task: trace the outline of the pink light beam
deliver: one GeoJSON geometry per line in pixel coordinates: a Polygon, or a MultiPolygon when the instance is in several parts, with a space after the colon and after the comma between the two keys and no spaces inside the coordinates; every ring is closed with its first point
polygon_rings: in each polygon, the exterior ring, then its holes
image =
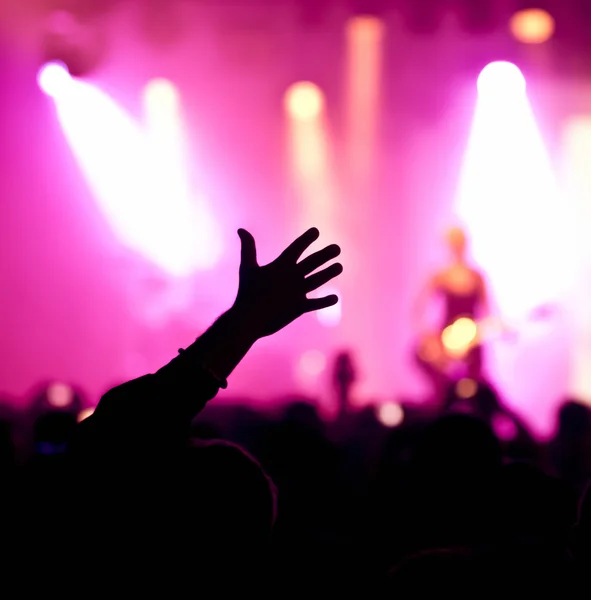
{"type": "Polygon", "coordinates": [[[62,130],[99,204],[120,242],[142,255],[173,276],[186,276],[203,266],[198,237],[199,216],[195,206],[186,194],[175,194],[174,186],[163,186],[162,174],[154,160],[145,135],[136,122],[107,95],[93,85],[71,78],[64,66],[56,62],[43,66],[37,78],[41,89],[53,99],[62,130]]]}
{"type": "Polygon", "coordinates": [[[563,340],[557,322],[544,329],[543,339],[529,336],[524,317],[537,307],[549,303],[562,306],[572,280],[572,260],[568,230],[568,219],[553,169],[527,95],[525,78],[517,66],[506,61],[488,64],[478,78],[478,99],[456,199],[456,217],[464,223],[470,235],[473,256],[486,275],[490,283],[496,309],[509,326],[516,325],[520,334],[519,342],[511,345],[498,342],[487,345],[489,373],[513,407],[535,417],[535,426],[541,434],[548,433],[552,425],[555,401],[563,392],[565,384],[555,349],[563,340]]]}

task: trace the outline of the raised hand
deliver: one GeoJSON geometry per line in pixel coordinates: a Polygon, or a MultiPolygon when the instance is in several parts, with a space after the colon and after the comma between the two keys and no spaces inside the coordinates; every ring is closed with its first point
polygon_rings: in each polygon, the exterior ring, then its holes
{"type": "Polygon", "coordinates": [[[320,298],[308,299],[307,295],[342,273],[343,267],[337,262],[317,272],[314,272],[339,255],[342,249],[336,245],[330,245],[300,261],[302,255],[319,236],[319,231],[313,227],[288,246],[277,259],[265,266],[258,266],[255,240],[251,234],[242,228],[238,232],[241,242],[241,260],[239,276],[239,289],[233,309],[241,314],[249,324],[255,337],[259,338],[272,335],[305,313],[322,309],[334,305],[339,301],[335,294],[320,298]]]}

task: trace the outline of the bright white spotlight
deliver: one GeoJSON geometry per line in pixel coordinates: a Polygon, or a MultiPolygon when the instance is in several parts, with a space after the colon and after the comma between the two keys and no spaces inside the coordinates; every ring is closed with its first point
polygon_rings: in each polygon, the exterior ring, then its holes
{"type": "MultiPolygon", "coordinates": [[[[570,288],[572,256],[570,240],[573,234],[563,196],[549,155],[526,92],[524,77],[515,65],[508,63],[492,63],[482,73],[478,82],[479,92],[470,135],[462,167],[454,217],[464,224],[471,240],[471,253],[474,260],[486,274],[494,293],[496,310],[507,320],[521,320],[540,304],[558,304],[570,288]]],[[[531,344],[519,342],[512,347],[500,345],[491,349],[488,367],[502,394],[510,398],[536,397],[536,406],[549,407],[561,392],[556,386],[562,386],[561,366],[555,366],[555,356],[538,354],[531,344]],[[523,366],[518,369],[513,368],[516,362],[523,366]]],[[[551,416],[539,409],[530,415],[538,427],[547,431],[551,416]]],[[[548,334],[554,343],[559,328],[557,324],[548,334]]],[[[474,386],[465,382],[461,385],[469,388],[474,386]]]]}
{"type": "Polygon", "coordinates": [[[404,420],[404,411],[401,405],[396,403],[386,403],[379,406],[377,411],[379,420],[384,426],[392,428],[401,425],[404,420]]]}
{"type": "Polygon", "coordinates": [[[66,66],[60,62],[51,62],[44,65],[38,72],[37,81],[39,86],[43,92],[49,96],[54,97],[63,96],[70,86],[72,79],[66,66]]]}
{"type": "Polygon", "coordinates": [[[519,68],[513,63],[502,61],[497,61],[487,65],[481,72],[477,83],[479,94],[484,97],[493,98],[512,98],[523,96],[526,90],[526,80],[519,68]]]}
{"type": "Polygon", "coordinates": [[[292,118],[302,121],[308,121],[316,119],[320,116],[324,109],[325,102],[324,95],[321,89],[313,83],[306,81],[294,83],[285,93],[284,102],[285,109],[292,118]]]}
{"type": "Polygon", "coordinates": [[[152,104],[154,109],[167,110],[176,110],[180,102],[178,90],[173,83],[165,79],[160,78],[151,80],[146,86],[144,92],[145,96],[148,98],[148,102],[152,104]]]}
{"type": "MultiPolygon", "coordinates": [[[[184,277],[211,265],[221,252],[221,242],[208,211],[206,202],[193,194],[184,168],[186,156],[177,134],[182,125],[175,112],[160,111],[157,128],[151,121],[150,138],[132,117],[112,98],[95,86],[71,77],[66,93],[60,92],[54,99],[61,128],[93,193],[121,243],[139,253],[173,276],[184,277]],[[155,136],[160,144],[151,144],[155,136]],[[211,250],[215,242],[215,255],[211,250]]],[[[167,103],[171,98],[170,89],[163,86],[155,96],[167,103]]],[[[59,73],[52,66],[50,81],[59,73]]]]}

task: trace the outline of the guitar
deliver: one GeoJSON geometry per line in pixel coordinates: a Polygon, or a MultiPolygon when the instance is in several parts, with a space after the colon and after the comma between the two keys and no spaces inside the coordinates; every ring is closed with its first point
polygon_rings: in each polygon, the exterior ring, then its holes
{"type": "MultiPolygon", "coordinates": [[[[451,365],[464,362],[471,351],[475,348],[494,339],[501,339],[514,342],[519,338],[519,332],[524,325],[509,327],[506,322],[497,317],[491,317],[478,320],[468,317],[459,317],[441,332],[425,335],[419,344],[418,351],[419,357],[442,371],[447,371],[451,365]]],[[[542,305],[535,309],[526,317],[525,322],[535,323],[546,322],[553,317],[556,311],[555,307],[551,305],[542,305]]]]}

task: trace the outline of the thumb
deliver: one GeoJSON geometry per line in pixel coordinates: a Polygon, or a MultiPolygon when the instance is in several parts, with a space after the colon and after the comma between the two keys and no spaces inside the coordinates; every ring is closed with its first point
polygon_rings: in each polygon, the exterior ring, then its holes
{"type": "Polygon", "coordinates": [[[251,234],[244,229],[239,229],[238,234],[241,241],[241,267],[252,267],[257,266],[257,257],[255,240],[251,234]]]}

